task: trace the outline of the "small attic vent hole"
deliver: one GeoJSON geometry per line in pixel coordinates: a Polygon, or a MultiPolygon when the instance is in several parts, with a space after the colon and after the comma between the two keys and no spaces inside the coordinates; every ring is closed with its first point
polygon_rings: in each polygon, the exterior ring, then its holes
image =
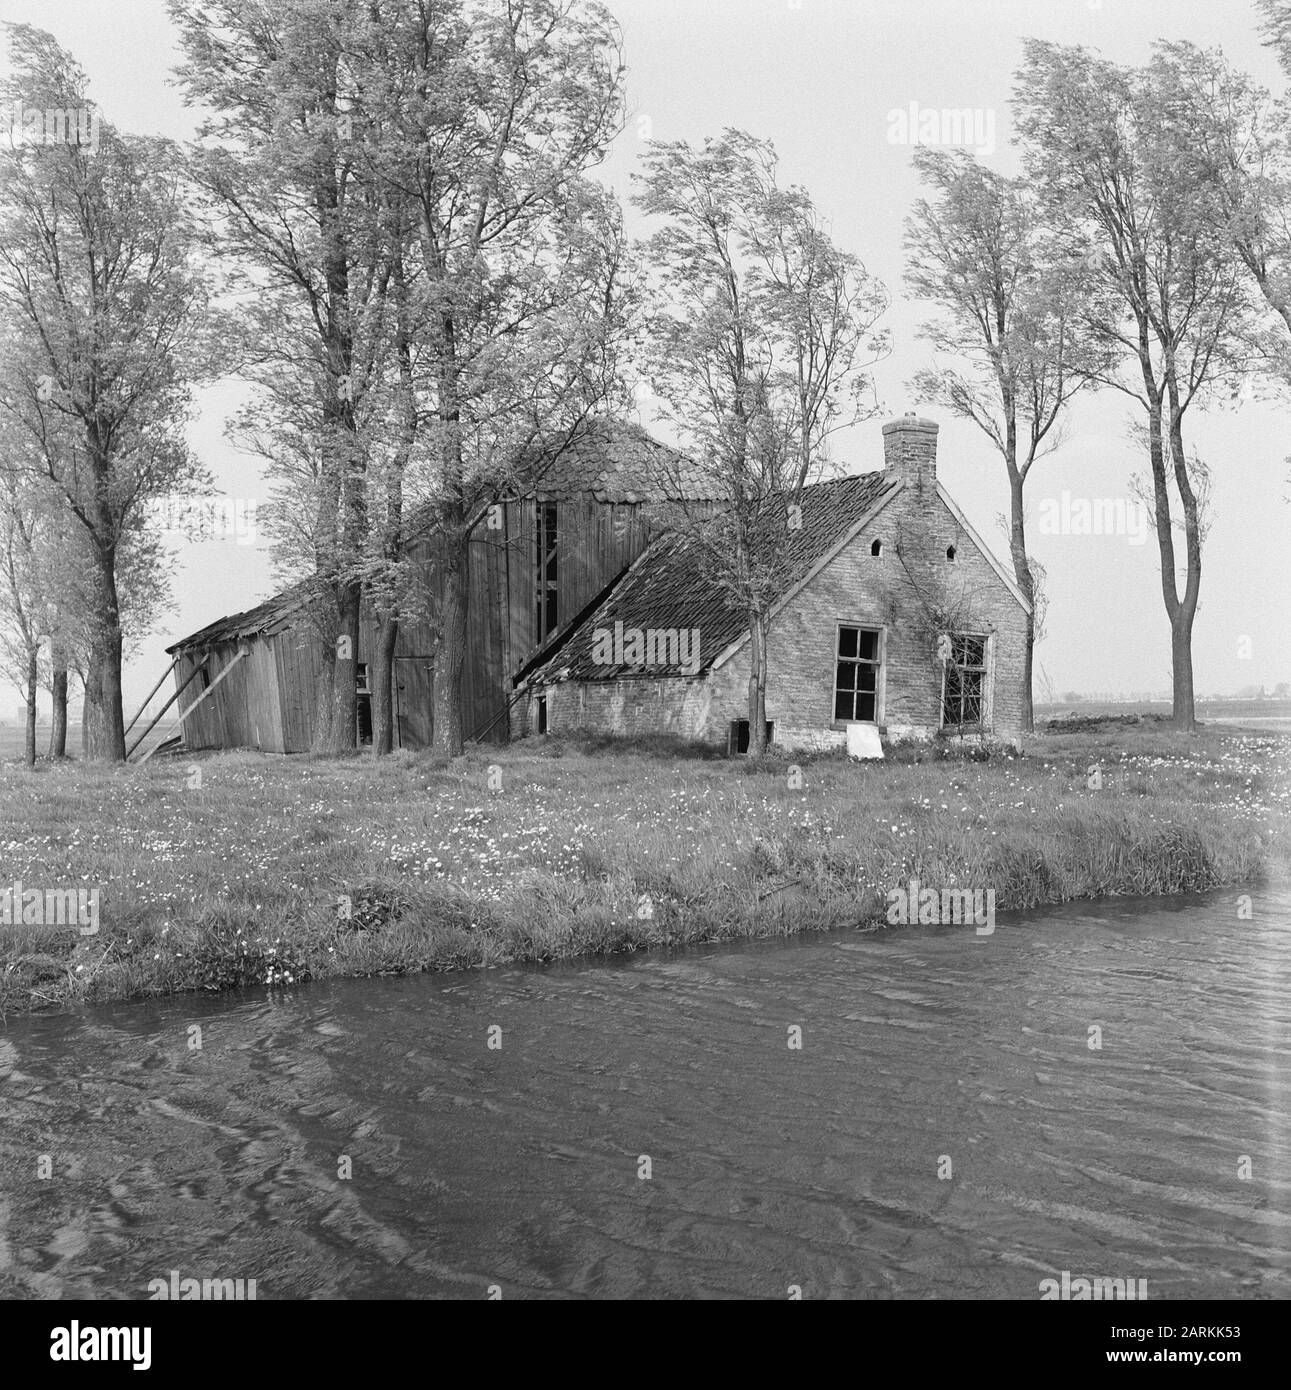
{"type": "Polygon", "coordinates": [[[952,544],[946,549],[946,558],[950,561],[954,561],[956,557],[956,547],[952,544]]]}
{"type": "Polygon", "coordinates": [[[876,538],[872,543],[870,551],[872,556],[880,556],[882,552],[882,540],[876,538]]]}

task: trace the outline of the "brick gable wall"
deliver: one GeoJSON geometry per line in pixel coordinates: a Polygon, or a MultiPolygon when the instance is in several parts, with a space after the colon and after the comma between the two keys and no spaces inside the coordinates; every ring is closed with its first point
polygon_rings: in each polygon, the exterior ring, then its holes
{"type": "MultiPolygon", "coordinates": [[[[776,722],[776,741],[789,746],[831,746],[845,742],[845,727],[832,721],[837,626],[841,623],[882,629],[884,640],[880,726],[892,735],[935,732],[940,724],[941,666],[935,655],[936,631],[920,599],[920,592],[935,606],[938,593],[962,600],[967,615],[960,628],[989,634],[991,731],[1000,737],[1021,731],[1021,690],[1026,624],[1024,611],[947,507],[927,485],[921,498],[910,484],[777,615],[768,640],[767,717],[776,722]],[[881,556],[870,554],[875,538],[883,541],[881,556]],[[948,562],[945,550],[956,547],[956,560],[948,562]],[[905,563],[895,553],[899,543],[905,563]]],[[[724,743],[729,719],[746,717],[748,658],[745,646],[707,678],[711,689],[708,723],[698,736],[724,743]]]]}

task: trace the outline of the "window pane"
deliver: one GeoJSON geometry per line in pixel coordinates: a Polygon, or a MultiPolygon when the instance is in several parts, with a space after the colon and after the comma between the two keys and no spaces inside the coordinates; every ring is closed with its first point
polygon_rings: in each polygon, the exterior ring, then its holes
{"type": "Polygon", "coordinates": [[[966,667],[985,667],[985,637],[960,634],[954,634],[952,654],[956,664],[966,667]]]}
{"type": "Polygon", "coordinates": [[[836,721],[875,721],[877,717],[877,693],[880,664],[880,632],[848,625],[838,629],[838,658],[835,669],[835,694],[834,717],[836,721]]]}

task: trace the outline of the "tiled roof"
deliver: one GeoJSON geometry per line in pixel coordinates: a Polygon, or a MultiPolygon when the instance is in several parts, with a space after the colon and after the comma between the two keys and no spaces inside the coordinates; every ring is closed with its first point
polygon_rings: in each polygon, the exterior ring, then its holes
{"type": "Polygon", "coordinates": [[[190,647],[203,647],[234,640],[268,631],[309,604],[313,588],[311,581],[302,581],[244,612],[224,617],[173,644],[166,649],[169,654],[190,647]]]}
{"type": "Polygon", "coordinates": [[[663,502],[671,499],[712,500],[719,494],[712,481],[679,452],[653,438],[641,427],[628,421],[603,419],[591,422],[587,432],[551,462],[540,458],[534,463],[531,481],[522,489],[548,500],[568,499],[589,493],[602,504],[663,502]]]}
{"type": "MultiPolygon", "coordinates": [[[[605,664],[593,659],[596,630],[613,631],[617,622],[625,629],[700,629],[699,671],[707,670],[716,658],[748,629],[740,607],[707,566],[700,546],[682,536],[662,536],[644,552],[600,605],[564,641],[548,661],[536,666],[529,680],[532,685],[562,680],[595,681],[634,676],[662,677],[685,674],[680,664],[642,666],[605,664]]],[[[787,532],[784,590],[801,581],[879,502],[894,494],[897,484],[881,471],[814,484],[803,492],[801,528],[787,532]]]]}
{"type": "MultiPolygon", "coordinates": [[[[622,419],[600,418],[587,422],[584,432],[552,458],[550,449],[532,449],[528,462],[519,464],[505,496],[514,499],[573,500],[590,495],[600,504],[657,504],[682,501],[714,501],[723,495],[718,484],[685,455],[655,439],[643,427],[622,419]]],[[[426,500],[407,518],[407,533],[411,538],[434,534],[437,503],[426,500]]]]}

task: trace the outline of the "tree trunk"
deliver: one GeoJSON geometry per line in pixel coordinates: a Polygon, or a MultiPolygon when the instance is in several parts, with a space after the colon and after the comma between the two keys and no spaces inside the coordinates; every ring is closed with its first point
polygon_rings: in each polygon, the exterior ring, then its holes
{"type": "Polygon", "coordinates": [[[329,735],[324,750],[337,755],[357,748],[357,666],[361,587],[355,580],[341,584],[338,596],[338,620],[331,697],[331,715],[329,735]]]}
{"type": "Polygon", "coordinates": [[[1010,548],[1016,582],[1033,610],[1027,614],[1021,696],[1022,730],[1027,733],[1034,732],[1033,687],[1033,672],[1035,637],[1034,605],[1035,601],[1034,584],[1026,548],[1023,489],[1024,479],[1014,464],[1009,463],[1011,508],[1010,531],[1010,548]]]}
{"type": "Polygon", "coordinates": [[[66,757],[68,679],[68,670],[66,657],[56,644],[52,652],[52,715],[49,751],[50,759],[60,759],[66,757]]]}
{"type": "Polygon", "coordinates": [[[34,766],[36,758],[36,736],[38,673],[38,653],[36,648],[29,648],[27,655],[26,686],[26,720],[24,757],[28,766],[34,766]]]}
{"type": "MultiPolygon", "coordinates": [[[[389,477],[384,525],[383,555],[392,572],[398,575],[402,553],[402,523],[403,477],[418,433],[418,416],[411,350],[412,331],[402,252],[396,249],[391,272],[396,308],[396,352],[399,374],[398,400],[402,426],[389,477]]],[[[373,754],[378,757],[388,755],[394,750],[395,726],[393,664],[399,629],[399,607],[395,599],[387,612],[376,611],[378,627],[369,673],[373,723],[373,754]]]]}
{"type": "Polygon", "coordinates": [[[1191,649],[1192,623],[1190,614],[1186,619],[1182,609],[1172,625],[1171,653],[1172,664],[1173,723],[1176,728],[1189,731],[1196,729],[1195,715],[1192,654],[1191,649]]]}
{"type": "Polygon", "coordinates": [[[122,762],[125,758],[124,726],[121,679],[121,640],[119,630],[114,637],[106,635],[93,640],[91,644],[85,692],[86,756],[92,760],[122,762]]]}
{"type": "Polygon", "coordinates": [[[381,620],[377,632],[376,648],[369,667],[369,687],[371,692],[373,731],[373,756],[383,756],[392,753],[394,727],[393,694],[393,662],[399,628],[398,617],[388,617],[381,620]]]}
{"type": "Polygon", "coordinates": [[[114,553],[100,551],[98,558],[99,603],[90,643],[84,695],[86,756],[93,760],[121,762],[125,760],[124,720],[122,698],[122,656],[123,644],[114,571],[114,553]]]}
{"type": "Polygon", "coordinates": [[[311,741],[311,752],[324,753],[331,749],[334,714],[334,701],[336,654],[336,642],[334,637],[328,636],[322,642],[322,670],[315,694],[315,716],[313,737],[311,741]]]}
{"type": "Polygon", "coordinates": [[[1160,573],[1163,601],[1171,626],[1173,726],[1186,732],[1196,728],[1191,647],[1192,628],[1198,600],[1201,570],[1200,517],[1197,499],[1188,474],[1182,434],[1182,409],[1179,404],[1177,382],[1167,374],[1161,392],[1169,404],[1168,428],[1163,415],[1161,396],[1149,400],[1149,452],[1153,481],[1155,518],[1160,559],[1160,573]],[[1175,550],[1167,470],[1171,463],[1184,515],[1187,566],[1184,597],[1178,595],[1175,550]]]}
{"type": "Polygon", "coordinates": [[[1177,390],[1172,379],[1170,396],[1171,410],[1170,453],[1184,518],[1186,565],[1185,589],[1176,613],[1172,615],[1172,664],[1173,722],[1176,728],[1191,731],[1196,728],[1191,640],[1194,620],[1198,602],[1201,572],[1201,528],[1200,505],[1189,474],[1182,435],[1182,411],[1179,406],[1177,390]]]}
{"type": "Polygon", "coordinates": [[[467,621],[469,598],[469,537],[461,526],[455,526],[445,537],[445,550],[440,631],[433,674],[433,749],[438,754],[450,757],[461,756],[464,744],[462,709],[462,688],[467,638],[467,621]]]}
{"type": "Polygon", "coordinates": [[[1034,613],[1027,614],[1021,698],[1021,722],[1023,733],[1034,733],[1033,678],[1035,636],[1034,613]]]}
{"type": "Polygon", "coordinates": [[[749,750],[751,756],[762,756],[766,749],[766,707],[765,702],[767,675],[767,618],[762,612],[750,615],[751,665],[748,689],[749,750]]]}

